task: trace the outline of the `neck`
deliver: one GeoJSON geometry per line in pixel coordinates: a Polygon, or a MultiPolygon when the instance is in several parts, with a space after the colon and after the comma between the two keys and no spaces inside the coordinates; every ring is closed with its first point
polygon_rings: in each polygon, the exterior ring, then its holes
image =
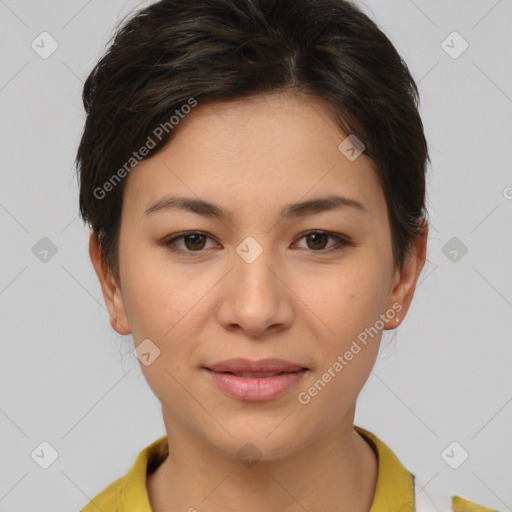
{"type": "Polygon", "coordinates": [[[352,421],[338,424],[324,435],[303,448],[285,456],[269,460],[263,456],[252,465],[241,463],[238,457],[219,450],[204,442],[183,426],[165,421],[168,436],[169,456],[147,480],[148,494],[153,512],[196,511],[206,512],[223,511],[265,512],[269,510],[279,510],[285,512],[303,512],[307,510],[317,510],[337,512],[370,512],[377,480],[378,464],[376,455],[366,441],[354,430],[352,421]]]}

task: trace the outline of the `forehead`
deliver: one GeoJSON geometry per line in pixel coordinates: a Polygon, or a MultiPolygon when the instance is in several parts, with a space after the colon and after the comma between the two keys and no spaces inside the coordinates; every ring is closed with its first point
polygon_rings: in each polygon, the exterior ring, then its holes
{"type": "Polygon", "coordinates": [[[198,105],[181,120],[171,141],[156,155],[139,163],[130,173],[124,194],[128,207],[142,213],[153,203],[170,193],[199,198],[224,205],[227,210],[233,211],[251,204],[254,212],[254,206],[289,203],[315,196],[323,196],[336,192],[368,204],[369,209],[380,210],[383,198],[372,160],[363,153],[352,162],[337,148],[347,136],[336,124],[327,105],[320,99],[295,93],[276,93],[269,95],[259,95],[248,99],[198,105]]]}

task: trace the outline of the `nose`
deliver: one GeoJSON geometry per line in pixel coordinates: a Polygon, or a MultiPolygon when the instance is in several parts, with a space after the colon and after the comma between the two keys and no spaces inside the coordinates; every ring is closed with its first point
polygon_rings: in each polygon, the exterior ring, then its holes
{"type": "MultiPolygon", "coordinates": [[[[240,330],[252,338],[259,338],[264,337],[271,332],[275,333],[288,328],[292,323],[294,314],[293,301],[293,294],[282,266],[277,265],[271,250],[261,247],[258,255],[255,259],[251,257],[247,258],[241,247],[234,258],[233,267],[224,280],[219,306],[217,310],[218,319],[225,329],[232,331],[240,330]]],[[[254,251],[254,246],[249,249],[254,251]]]]}

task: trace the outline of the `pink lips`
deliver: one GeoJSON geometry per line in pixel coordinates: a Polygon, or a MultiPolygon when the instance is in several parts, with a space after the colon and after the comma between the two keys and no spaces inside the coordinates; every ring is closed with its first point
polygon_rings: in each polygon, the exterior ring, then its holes
{"type": "Polygon", "coordinates": [[[247,359],[237,358],[210,365],[204,368],[219,388],[233,398],[246,401],[262,401],[274,399],[298,383],[303,377],[308,369],[302,366],[280,359],[265,359],[257,361],[251,361],[247,359]]]}

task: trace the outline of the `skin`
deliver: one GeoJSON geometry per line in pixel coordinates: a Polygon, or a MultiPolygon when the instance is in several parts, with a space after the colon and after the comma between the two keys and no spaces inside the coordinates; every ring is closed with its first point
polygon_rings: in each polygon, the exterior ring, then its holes
{"type": "MultiPolygon", "coordinates": [[[[147,382],[160,401],[171,454],[147,480],[148,493],[153,510],[171,512],[184,510],[267,512],[340,511],[369,512],[373,500],[378,470],[376,454],[353,428],[356,400],[377,358],[382,330],[305,406],[297,400],[298,393],[308,389],[348,349],[355,338],[398,302],[400,322],[406,315],[425,261],[427,229],[408,253],[402,273],[394,267],[386,203],[371,160],[364,153],[351,162],[337,148],[347,135],[339,130],[322,100],[288,92],[195,107],[181,123],[173,139],[160,153],[139,163],[129,174],[124,194],[119,245],[120,283],[102,266],[95,236],[90,236],[90,256],[100,281],[113,328],[120,334],[132,334],[136,346],[148,337],[161,352],[151,365],[140,365],[147,382]],[[257,359],[275,356],[310,368],[298,386],[267,402],[245,402],[229,397],[219,390],[200,367],[234,357],[257,359]],[[287,219],[278,217],[283,205],[333,194],[342,195],[363,202],[365,212],[347,208],[287,219]],[[220,220],[185,211],[165,210],[145,216],[144,211],[167,194],[206,200],[232,211],[231,219],[220,220]],[[249,264],[235,250],[248,235],[256,239],[264,252],[249,264]],[[181,239],[173,245],[184,253],[174,253],[162,242],[186,230],[206,231],[209,238],[181,239]],[[249,441],[262,453],[257,463],[247,468],[236,454],[249,441]],[[303,237],[308,230],[329,230],[349,238],[353,244],[337,247],[337,239],[303,237]]],[[[385,321],[384,330],[394,329],[398,324],[394,318],[385,321]]]]}

